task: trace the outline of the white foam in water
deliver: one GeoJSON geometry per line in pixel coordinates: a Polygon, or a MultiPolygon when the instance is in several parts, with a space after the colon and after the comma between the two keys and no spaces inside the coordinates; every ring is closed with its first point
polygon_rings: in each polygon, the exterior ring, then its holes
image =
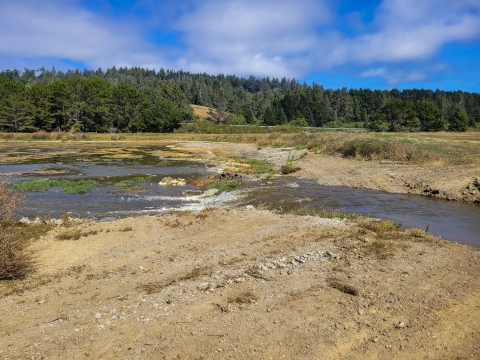
{"type": "Polygon", "coordinates": [[[217,196],[219,189],[210,189],[199,195],[177,197],[167,196],[150,196],[130,198],[133,200],[138,200],[159,201],[163,202],[170,201],[174,201],[178,203],[173,206],[164,206],[160,208],[149,207],[148,209],[136,210],[110,211],[106,217],[109,218],[116,215],[121,217],[138,214],[168,214],[181,211],[190,211],[199,212],[207,208],[218,207],[224,207],[236,204],[246,195],[246,190],[240,190],[228,192],[222,192],[217,196]]]}
{"type": "Polygon", "coordinates": [[[202,195],[181,196],[183,197],[173,196],[157,196],[153,195],[149,196],[135,198],[133,198],[137,200],[158,201],[158,200],[165,201],[197,201],[204,198],[208,198],[213,196],[215,195],[220,191],[217,189],[210,189],[201,194],[202,195]]]}

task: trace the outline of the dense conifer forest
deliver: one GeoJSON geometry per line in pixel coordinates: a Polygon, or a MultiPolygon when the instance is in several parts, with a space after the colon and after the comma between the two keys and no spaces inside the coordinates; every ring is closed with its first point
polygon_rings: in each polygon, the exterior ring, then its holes
{"type": "Polygon", "coordinates": [[[326,127],[357,127],[391,131],[437,131],[441,130],[464,131],[469,127],[480,127],[480,94],[457,91],[410,89],[412,90],[327,89],[317,84],[301,84],[294,79],[257,78],[253,75],[247,78],[220,74],[216,76],[161,69],[157,71],[137,67],[127,68],[112,67],[106,70],[69,70],[65,72],[45,69],[4,70],[0,72],[0,131],[17,132],[56,131],[111,132],[171,132],[180,127],[182,123],[196,121],[191,104],[205,106],[212,109],[209,120],[215,123],[238,125],[270,125],[291,124],[299,126],[326,127]]]}

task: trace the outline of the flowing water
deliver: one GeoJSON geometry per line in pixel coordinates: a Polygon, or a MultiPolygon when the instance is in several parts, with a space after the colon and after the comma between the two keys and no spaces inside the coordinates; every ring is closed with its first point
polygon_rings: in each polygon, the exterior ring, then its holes
{"type": "Polygon", "coordinates": [[[429,233],[457,242],[480,246],[480,206],[427,198],[413,195],[391,194],[368,190],[339,187],[321,186],[312,181],[283,177],[276,178],[270,181],[245,183],[239,190],[228,192],[211,190],[199,195],[189,191],[199,190],[194,185],[178,186],[159,186],[158,182],[165,176],[190,180],[200,179],[215,173],[213,167],[201,162],[188,160],[188,154],[161,146],[147,146],[131,148],[110,145],[103,147],[82,147],[74,151],[69,147],[39,149],[33,146],[0,151],[0,174],[3,180],[13,184],[28,180],[43,179],[67,179],[71,180],[90,179],[97,181],[97,185],[90,193],[69,195],[59,188],[43,192],[25,194],[26,201],[20,211],[20,215],[32,218],[46,216],[59,218],[68,211],[72,216],[101,221],[143,214],[158,215],[188,210],[197,211],[210,207],[223,206],[272,204],[277,208],[286,210],[300,208],[312,210],[331,210],[368,215],[401,223],[403,228],[419,228],[424,230],[428,227],[429,233]],[[137,184],[134,189],[114,186],[121,181],[148,176],[148,181],[137,184]]]}

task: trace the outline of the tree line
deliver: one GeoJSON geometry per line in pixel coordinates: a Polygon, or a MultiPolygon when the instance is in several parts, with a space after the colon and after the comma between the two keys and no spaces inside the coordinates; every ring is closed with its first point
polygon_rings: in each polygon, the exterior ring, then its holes
{"type": "Polygon", "coordinates": [[[409,90],[327,89],[317,84],[300,84],[296,79],[257,78],[252,75],[248,78],[220,74],[216,76],[160,69],[159,71],[135,67],[113,67],[106,70],[69,70],[65,72],[44,68],[0,71],[0,127],[12,131],[28,131],[36,128],[45,130],[74,128],[83,131],[109,131],[113,129],[130,132],[145,131],[172,131],[182,122],[192,121],[194,117],[189,104],[206,106],[212,109],[210,120],[217,123],[275,125],[289,123],[301,126],[360,127],[391,131],[436,131],[444,129],[459,131],[480,125],[480,94],[457,91],[452,91],[413,89],[409,90]]]}
{"type": "Polygon", "coordinates": [[[0,75],[0,130],[12,132],[57,131],[112,132],[171,132],[178,128],[183,121],[193,121],[193,111],[188,101],[180,88],[173,84],[165,84],[149,89],[148,95],[128,85],[112,85],[105,80],[74,77],[53,81],[49,84],[35,83],[27,86],[20,82],[0,75]]]}

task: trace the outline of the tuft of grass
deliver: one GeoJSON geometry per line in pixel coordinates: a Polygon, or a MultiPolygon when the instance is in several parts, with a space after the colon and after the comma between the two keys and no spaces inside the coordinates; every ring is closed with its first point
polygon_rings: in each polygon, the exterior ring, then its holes
{"type": "Polygon", "coordinates": [[[243,184],[243,182],[238,180],[238,181],[225,182],[215,183],[208,186],[207,185],[207,189],[211,189],[215,188],[221,190],[231,190],[236,188],[243,184]]]}
{"type": "Polygon", "coordinates": [[[246,292],[241,293],[233,297],[228,298],[228,303],[247,304],[249,304],[257,300],[258,300],[258,298],[254,293],[250,291],[246,291],[246,292]]]}
{"type": "Polygon", "coordinates": [[[98,181],[92,180],[81,180],[77,181],[65,180],[33,180],[31,181],[27,181],[13,185],[13,188],[21,192],[45,192],[50,189],[57,188],[61,188],[65,192],[69,194],[84,194],[90,192],[94,188],[98,181]]]}
{"type": "Polygon", "coordinates": [[[389,220],[378,220],[374,219],[364,218],[357,222],[358,226],[364,229],[372,231],[379,235],[383,235],[387,233],[392,233],[401,232],[400,228],[402,223],[393,222],[389,220]]]}
{"type": "Polygon", "coordinates": [[[299,167],[294,165],[294,160],[295,160],[293,155],[289,155],[289,156],[286,163],[283,165],[282,165],[280,170],[282,174],[286,175],[287,174],[293,173],[299,171],[300,169],[299,167]]]}
{"type": "Polygon", "coordinates": [[[294,215],[305,216],[314,216],[322,218],[335,219],[342,219],[353,220],[358,219],[359,215],[351,213],[345,213],[335,210],[311,210],[304,208],[296,209],[289,210],[286,212],[294,215]]]}
{"type": "Polygon", "coordinates": [[[56,239],[59,240],[78,240],[82,237],[86,237],[90,235],[95,235],[99,232],[97,230],[81,231],[83,230],[76,228],[72,228],[74,229],[70,229],[66,230],[59,234],[57,234],[56,239]]]}
{"type": "Polygon", "coordinates": [[[141,191],[141,189],[138,185],[151,181],[152,177],[150,176],[146,176],[148,177],[136,177],[132,179],[125,179],[118,182],[114,184],[114,186],[120,188],[122,191],[135,192],[141,191]]]}
{"type": "Polygon", "coordinates": [[[340,291],[354,296],[358,296],[360,292],[359,291],[356,287],[347,284],[343,281],[339,279],[335,278],[327,278],[326,280],[329,286],[340,291]]]}

